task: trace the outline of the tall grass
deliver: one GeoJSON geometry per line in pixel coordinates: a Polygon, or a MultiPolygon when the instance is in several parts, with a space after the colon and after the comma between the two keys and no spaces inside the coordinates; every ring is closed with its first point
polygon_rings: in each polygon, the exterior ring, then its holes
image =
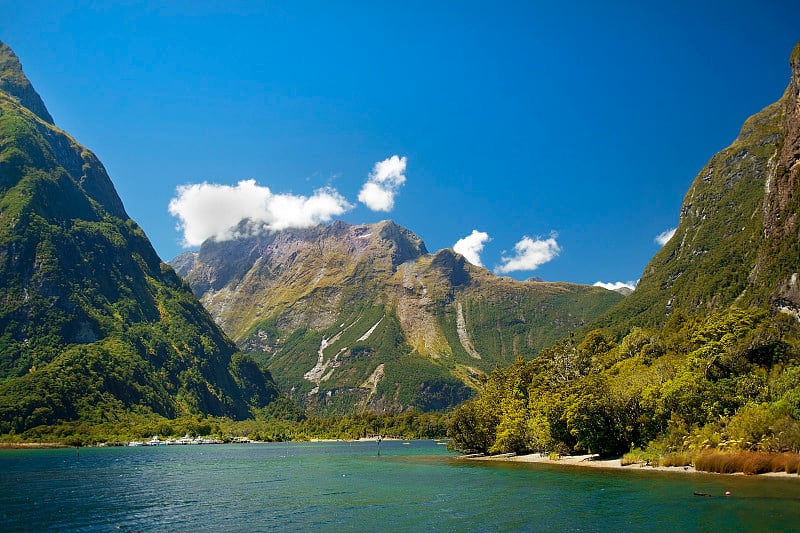
{"type": "Polygon", "coordinates": [[[694,465],[697,470],[718,473],[732,473],[759,474],[775,472],[785,472],[791,474],[800,474],[800,455],[787,453],[781,454],[774,454],[759,452],[734,452],[728,453],[708,450],[699,454],[694,457],[694,465]]]}
{"type": "Polygon", "coordinates": [[[683,453],[673,453],[665,456],[660,460],[659,465],[669,467],[688,466],[692,464],[692,460],[690,455],[683,453]]]}

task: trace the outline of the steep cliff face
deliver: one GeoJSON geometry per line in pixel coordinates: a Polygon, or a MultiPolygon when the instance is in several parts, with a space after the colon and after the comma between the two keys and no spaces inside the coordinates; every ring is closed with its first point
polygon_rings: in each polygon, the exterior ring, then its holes
{"type": "Polygon", "coordinates": [[[437,409],[455,405],[468,397],[477,378],[498,364],[508,364],[518,355],[532,357],[537,351],[609,308],[622,297],[604,289],[566,284],[531,283],[499,278],[485,269],[475,267],[450,249],[428,254],[422,239],[391,221],[355,226],[341,222],[299,230],[288,230],[233,241],[204,243],[199,252],[184,254],[172,262],[218,322],[246,351],[261,354],[282,388],[315,410],[341,413],[361,409],[398,412],[408,409],[437,409]]]}
{"type": "Polygon", "coordinates": [[[790,56],[791,76],[789,85],[781,101],[784,117],[783,138],[778,147],[771,172],[765,185],[764,208],[764,244],[761,250],[759,260],[750,278],[751,283],[763,282],[774,287],[771,297],[772,306],[793,315],[800,320],[800,282],[797,275],[800,270],[800,225],[797,220],[800,209],[800,41],[790,56]]]}
{"type": "Polygon", "coordinates": [[[257,377],[245,359],[233,356],[237,348],[219,329],[179,277],[159,259],[142,230],[127,215],[109,177],[95,155],[57,127],[23,73],[15,54],[0,42],[0,290],[0,433],[67,420],[88,420],[102,413],[117,413],[127,409],[148,410],[169,416],[187,412],[248,416],[249,398],[268,399],[276,393],[267,373],[257,377]]]}
{"type": "Polygon", "coordinates": [[[791,54],[791,75],[789,85],[781,99],[748,119],[734,142],[714,156],[696,177],[685,197],[676,234],[654,257],[646,268],[635,292],[599,321],[597,325],[615,325],[621,329],[631,325],[656,325],[664,322],[674,309],[706,314],[733,305],[762,307],[788,312],[800,318],[800,286],[797,281],[800,268],[800,235],[798,226],[800,158],[800,44],[791,54]]]}

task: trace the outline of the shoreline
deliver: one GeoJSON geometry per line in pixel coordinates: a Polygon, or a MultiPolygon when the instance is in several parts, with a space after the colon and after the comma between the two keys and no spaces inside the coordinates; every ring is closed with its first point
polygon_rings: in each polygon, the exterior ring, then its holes
{"type": "Polygon", "coordinates": [[[73,448],[74,446],[58,443],[23,442],[0,442],[0,449],[41,449],[64,448],[73,448]]]}
{"type": "Polygon", "coordinates": [[[726,474],[698,470],[693,466],[654,466],[637,463],[626,465],[621,465],[621,458],[600,458],[597,454],[587,455],[563,456],[557,460],[552,460],[547,455],[533,454],[521,455],[512,454],[488,455],[463,455],[458,457],[458,460],[539,464],[579,468],[595,468],[639,472],[662,472],[686,474],[700,474],[730,476],[742,476],[792,478],[800,480],[800,475],[783,472],[772,472],[760,474],[745,474],[741,472],[726,474]]]}
{"type": "MultiPolygon", "coordinates": [[[[78,446],[71,445],[55,442],[18,442],[0,441],[0,450],[29,449],[51,449],[74,448],[122,447],[128,447],[131,442],[142,442],[140,441],[122,441],[111,443],[107,442],[78,446]]],[[[299,443],[300,442],[320,443],[353,442],[404,441],[416,440],[414,439],[404,439],[397,437],[383,437],[372,436],[353,439],[321,438],[315,438],[285,441],[299,443]]],[[[246,443],[259,444],[264,444],[280,442],[284,441],[266,441],[249,440],[245,441],[221,441],[213,444],[242,444],[246,443]]],[[[161,441],[160,444],[167,445],[167,441],[161,441]]],[[[177,445],[174,442],[168,444],[177,445]]]]}

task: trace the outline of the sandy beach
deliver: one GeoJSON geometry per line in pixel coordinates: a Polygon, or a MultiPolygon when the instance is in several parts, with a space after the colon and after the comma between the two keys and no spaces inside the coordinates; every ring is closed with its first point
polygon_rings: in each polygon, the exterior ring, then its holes
{"type": "MultiPolygon", "coordinates": [[[[569,467],[586,468],[600,468],[631,471],[655,471],[694,474],[725,475],[746,475],[741,473],[731,474],[716,474],[711,472],[699,471],[693,466],[669,467],[648,465],[637,463],[623,466],[620,458],[601,458],[596,455],[585,455],[563,456],[557,460],[550,459],[547,455],[533,454],[522,455],[508,454],[490,456],[482,455],[465,455],[460,458],[464,460],[508,462],[535,463],[569,467]]],[[[773,473],[758,474],[759,477],[788,477],[800,480],[800,476],[783,472],[771,472],[773,473]]]]}
{"type": "Polygon", "coordinates": [[[618,469],[629,470],[638,470],[645,469],[653,471],[684,472],[696,474],[697,470],[692,466],[684,467],[668,467],[652,466],[641,464],[622,465],[620,458],[601,458],[596,455],[584,455],[562,456],[557,460],[553,460],[547,455],[534,454],[525,455],[503,454],[487,456],[483,455],[470,455],[461,457],[468,460],[514,462],[535,463],[577,467],[618,469]]]}

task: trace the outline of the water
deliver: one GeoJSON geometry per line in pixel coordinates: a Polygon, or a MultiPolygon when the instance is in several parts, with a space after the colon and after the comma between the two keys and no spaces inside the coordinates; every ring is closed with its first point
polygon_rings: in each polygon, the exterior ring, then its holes
{"type": "Polygon", "coordinates": [[[264,444],[0,451],[0,531],[108,531],[112,530],[211,531],[497,531],[800,531],[800,479],[602,470],[539,465],[487,463],[458,460],[442,446],[430,441],[394,442],[383,442],[378,456],[375,442],[264,444]],[[695,491],[713,494],[709,497],[694,496],[695,491]]]}

